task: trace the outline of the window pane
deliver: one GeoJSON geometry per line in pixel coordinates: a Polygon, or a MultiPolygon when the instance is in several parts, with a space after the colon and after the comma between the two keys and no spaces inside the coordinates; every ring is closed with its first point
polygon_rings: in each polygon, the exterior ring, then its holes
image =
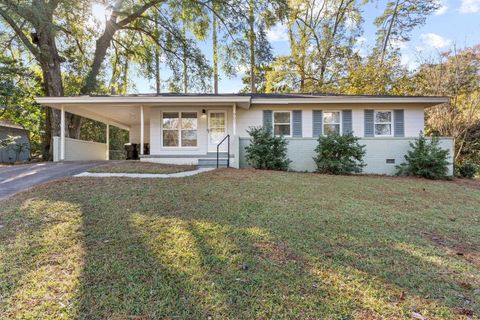
{"type": "Polygon", "coordinates": [[[340,123],[340,112],[325,112],[324,115],[324,123],[340,123]]]}
{"type": "Polygon", "coordinates": [[[376,124],[375,127],[375,135],[391,135],[391,124],[376,124]]]}
{"type": "Polygon", "coordinates": [[[189,118],[196,119],[197,117],[197,113],[193,112],[182,112],[182,118],[189,118]]]}
{"type": "Polygon", "coordinates": [[[290,112],[275,112],[274,115],[274,122],[277,123],[290,123],[290,112]]]}
{"type": "Polygon", "coordinates": [[[163,116],[163,128],[166,129],[178,129],[179,122],[178,121],[178,113],[164,113],[163,116]]]}
{"type": "Polygon", "coordinates": [[[325,124],[324,127],[324,134],[326,135],[330,133],[333,133],[340,134],[340,125],[338,124],[325,124]]]}
{"type": "Polygon", "coordinates": [[[178,130],[163,130],[163,146],[168,147],[174,147],[179,146],[178,135],[178,130]]]}
{"type": "Polygon", "coordinates": [[[225,125],[225,114],[223,113],[210,113],[210,126],[213,127],[224,127],[225,125]]]}
{"type": "Polygon", "coordinates": [[[379,123],[383,123],[387,122],[387,123],[391,122],[391,112],[386,111],[388,112],[376,112],[375,117],[375,122],[379,123]]]}
{"type": "Polygon", "coordinates": [[[196,130],[197,128],[197,118],[188,118],[184,117],[184,115],[182,112],[181,129],[185,129],[196,130]]]}
{"type": "Polygon", "coordinates": [[[195,130],[182,130],[182,146],[184,147],[188,147],[197,146],[197,131],[195,130]]]}
{"type": "Polygon", "coordinates": [[[277,135],[286,135],[286,136],[290,135],[290,125],[280,125],[276,124],[274,127],[274,134],[277,135]]]}

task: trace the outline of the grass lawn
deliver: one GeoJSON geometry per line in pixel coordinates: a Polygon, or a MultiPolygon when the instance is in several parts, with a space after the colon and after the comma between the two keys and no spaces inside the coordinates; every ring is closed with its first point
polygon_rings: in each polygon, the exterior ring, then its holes
{"type": "Polygon", "coordinates": [[[179,172],[195,170],[197,166],[191,165],[184,165],[162,164],[145,162],[137,161],[132,161],[113,161],[110,163],[102,165],[89,169],[88,172],[97,173],[138,173],[161,174],[175,173],[179,172]]]}
{"type": "Polygon", "coordinates": [[[45,319],[73,318],[96,319],[411,319],[449,319],[474,318],[480,316],[480,190],[464,184],[401,178],[328,176],[311,174],[223,169],[188,178],[139,180],[124,178],[70,178],[41,186],[0,203],[0,318],[45,319]]]}

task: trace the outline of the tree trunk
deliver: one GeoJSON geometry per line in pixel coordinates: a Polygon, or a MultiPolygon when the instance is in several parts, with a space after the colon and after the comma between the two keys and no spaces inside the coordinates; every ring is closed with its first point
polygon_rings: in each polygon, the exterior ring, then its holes
{"type": "MultiPolygon", "coordinates": [[[[213,53],[213,70],[214,94],[218,94],[218,57],[217,36],[217,18],[215,14],[216,13],[213,13],[212,24],[212,31],[213,53]]],[[[214,8],[214,2],[212,2],[212,8],[214,8]]]]}
{"type": "Polygon", "coordinates": [[[112,16],[106,24],[105,31],[102,35],[96,42],[96,47],[94,56],[94,60],[92,64],[91,68],[88,74],[84,85],[81,90],[81,94],[89,94],[95,91],[97,85],[96,82],[98,75],[100,72],[102,64],[106,57],[107,51],[111,44],[114,34],[117,30],[116,26],[116,16],[112,16]]]}
{"type": "Polygon", "coordinates": [[[155,51],[155,77],[156,89],[156,93],[158,96],[161,92],[161,87],[160,68],[160,53],[158,47],[155,51]]]}
{"type": "Polygon", "coordinates": [[[183,90],[186,95],[188,92],[188,78],[187,71],[188,73],[187,56],[187,39],[186,20],[185,3],[183,0],[182,5],[182,11],[181,15],[182,28],[181,33],[182,31],[182,47],[183,51],[182,53],[183,75],[183,90]]]}
{"type": "Polygon", "coordinates": [[[182,58],[183,68],[183,79],[184,93],[187,94],[188,92],[188,74],[187,53],[186,34],[186,29],[185,22],[183,22],[182,32],[183,34],[183,39],[182,43],[183,47],[183,54],[182,58]]]}
{"type": "Polygon", "coordinates": [[[394,10],[392,14],[391,20],[387,31],[386,32],[383,45],[382,44],[381,61],[381,65],[383,65],[384,59],[386,52],[389,40],[393,26],[395,20],[398,13],[399,0],[397,0],[395,5],[394,10]]]}
{"type": "MultiPolygon", "coordinates": [[[[64,91],[61,73],[61,58],[59,55],[55,40],[54,30],[52,27],[52,23],[41,23],[34,26],[38,41],[37,45],[39,50],[39,62],[43,74],[44,86],[47,96],[56,97],[64,96],[64,91]]],[[[53,153],[53,145],[52,141],[53,137],[60,135],[60,111],[56,109],[51,109],[47,114],[49,118],[47,122],[50,126],[49,160],[51,160],[53,153]]],[[[42,4],[34,1],[34,6],[41,6],[42,4]]],[[[47,21],[51,22],[52,17],[43,17],[50,20],[47,21]]]]}
{"type": "MultiPolygon", "coordinates": [[[[161,59],[160,48],[158,44],[156,44],[155,49],[155,77],[156,89],[156,93],[158,96],[161,92],[161,86],[160,67],[161,62],[160,59],[161,59]]],[[[155,22],[156,28],[156,32],[158,35],[159,29],[159,24],[158,17],[156,17],[155,22]]],[[[160,38],[156,40],[159,42],[160,38]]]]}
{"type": "Polygon", "coordinates": [[[251,93],[255,93],[256,91],[256,85],[255,72],[256,68],[255,55],[255,41],[254,18],[254,0],[250,0],[249,17],[249,32],[248,39],[249,37],[250,55],[250,81],[251,93]]]}

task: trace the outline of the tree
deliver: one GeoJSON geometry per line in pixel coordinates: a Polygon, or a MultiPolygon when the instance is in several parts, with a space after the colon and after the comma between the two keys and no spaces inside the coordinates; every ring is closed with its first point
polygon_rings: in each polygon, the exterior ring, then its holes
{"type": "Polygon", "coordinates": [[[340,82],[340,92],[347,94],[392,95],[409,95],[415,90],[414,85],[411,80],[411,73],[406,66],[402,65],[400,55],[398,51],[391,51],[385,58],[383,64],[378,63],[377,55],[373,53],[365,57],[357,55],[349,59],[347,66],[347,74],[340,82]]]}
{"type": "Polygon", "coordinates": [[[272,62],[273,57],[271,46],[267,39],[266,32],[270,28],[277,22],[282,20],[287,11],[287,4],[286,0],[279,0],[269,1],[263,0],[257,1],[251,0],[247,1],[233,0],[227,4],[223,3],[225,8],[228,5],[229,18],[225,25],[230,27],[228,33],[233,39],[232,43],[225,50],[225,71],[229,74],[233,75],[242,70],[248,70],[248,75],[242,78],[245,86],[241,91],[256,93],[259,80],[264,82],[265,76],[265,67],[272,62]],[[230,62],[233,60],[236,61],[236,68],[230,62]]]}
{"type": "MultiPolygon", "coordinates": [[[[338,92],[338,83],[346,74],[347,61],[354,55],[353,47],[356,38],[360,33],[360,24],[362,20],[360,13],[358,1],[354,0],[328,0],[320,2],[313,0],[296,0],[290,2],[290,9],[287,22],[290,41],[291,55],[287,57],[281,57],[276,61],[281,63],[273,65],[274,77],[266,76],[271,80],[275,79],[281,83],[288,83],[287,91],[316,92],[326,91],[333,92],[338,92]],[[281,67],[284,63],[288,67],[281,67]]],[[[275,92],[274,84],[270,83],[266,86],[275,92]]]]}
{"type": "MultiPolygon", "coordinates": [[[[37,62],[42,71],[45,95],[50,96],[63,96],[65,92],[62,74],[62,64],[67,62],[63,54],[71,50],[73,45],[78,46],[79,52],[85,52],[81,47],[84,28],[87,22],[83,9],[91,4],[87,1],[75,1],[71,0],[57,1],[37,0],[23,1],[4,0],[0,6],[0,15],[37,62]],[[26,35],[32,30],[31,39],[26,35]],[[66,46],[59,47],[59,43],[66,46]]],[[[105,24],[103,31],[96,41],[92,61],[88,70],[86,78],[79,92],[85,94],[93,93],[97,88],[97,80],[109,49],[116,33],[127,26],[153,6],[164,1],[162,0],[151,0],[142,5],[135,4],[127,8],[122,0],[118,0],[113,3],[111,13],[105,24]]],[[[59,135],[60,114],[58,110],[49,110],[47,122],[51,128],[51,135],[59,135]]],[[[79,137],[80,118],[72,114],[67,120],[68,136],[79,137]]]]}
{"type": "Polygon", "coordinates": [[[34,68],[27,67],[28,63],[22,60],[22,52],[17,49],[12,45],[12,41],[8,41],[4,33],[0,38],[0,119],[6,119],[23,127],[28,133],[27,137],[30,143],[30,156],[38,156],[42,151],[42,133],[44,129],[44,109],[35,103],[34,96],[41,94],[41,80],[38,74],[34,68]]]}
{"type": "Polygon", "coordinates": [[[424,62],[412,80],[416,88],[415,94],[447,96],[451,97],[450,103],[427,110],[427,133],[437,134],[443,136],[452,136],[455,141],[455,152],[454,157],[455,161],[471,160],[478,161],[478,154],[480,150],[475,134],[480,126],[480,44],[473,47],[458,51],[454,49],[440,54],[436,59],[424,62]]]}
{"type": "MultiPolygon", "coordinates": [[[[209,24],[208,8],[204,5],[198,2],[189,0],[183,0],[181,1],[170,1],[169,4],[172,20],[179,24],[180,35],[181,39],[180,43],[181,47],[181,57],[182,69],[177,68],[173,69],[180,74],[176,75],[182,78],[183,90],[184,93],[188,93],[190,87],[197,85],[197,81],[188,81],[190,80],[194,80],[189,72],[189,65],[196,64],[204,69],[201,75],[205,79],[196,79],[202,81],[204,87],[210,86],[204,81],[210,77],[210,67],[205,63],[199,63],[206,59],[192,60],[190,51],[193,47],[193,43],[189,38],[190,33],[197,40],[205,40],[208,34],[209,24]]],[[[200,51],[198,54],[202,55],[200,51]]]]}
{"type": "Polygon", "coordinates": [[[375,19],[374,23],[379,28],[377,32],[377,48],[380,58],[382,64],[388,50],[400,42],[410,41],[410,32],[416,27],[422,25],[426,22],[426,17],[439,8],[441,4],[439,0],[389,0],[383,14],[375,19]]]}
{"type": "Polygon", "coordinates": [[[213,0],[211,2],[212,10],[213,8],[212,15],[212,38],[213,60],[213,82],[214,94],[218,94],[218,82],[219,78],[218,63],[218,51],[217,28],[217,19],[216,12],[218,9],[217,1],[213,0]]]}

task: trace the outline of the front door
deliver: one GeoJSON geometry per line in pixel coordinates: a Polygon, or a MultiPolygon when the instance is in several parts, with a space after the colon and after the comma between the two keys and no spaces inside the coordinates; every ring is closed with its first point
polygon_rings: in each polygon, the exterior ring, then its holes
{"type": "MultiPolygon", "coordinates": [[[[227,133],[227,129],[226,124],[227,123],[226,116],[226,111],[222,111],[208,110],[208,150],[212,152],[216,150],[218,143],[225,137],[227,133]]],[[[225,141],[220,148],[221,151],[226,151],[227,147],[227,142],[225,141]]]]}

